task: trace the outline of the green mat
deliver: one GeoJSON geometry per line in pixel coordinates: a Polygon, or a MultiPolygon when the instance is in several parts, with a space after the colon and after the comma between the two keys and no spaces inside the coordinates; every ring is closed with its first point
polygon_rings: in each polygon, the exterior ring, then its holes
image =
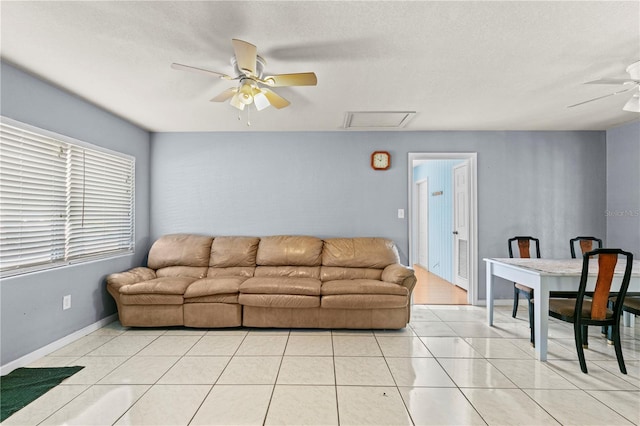
{"type": "Polygon", "coordinates": [[[84,368],[83,366],[74,366],[70,367],[50,368],[18,368],[7,375],[0,377],[0,403],[1,409],[0,418],[0,422],[3,421],[14,413],[27,405],[54,387],[67,378],[84,368]]]}

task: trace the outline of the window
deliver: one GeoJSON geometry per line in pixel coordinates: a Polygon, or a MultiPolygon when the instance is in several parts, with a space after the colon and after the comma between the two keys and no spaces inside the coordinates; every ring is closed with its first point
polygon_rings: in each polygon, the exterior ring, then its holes
{"type": "Polygon", "coordinates": [[[4,118],[0,124],[0,270],[3,276],[100,257],[134,252],[134,157],[112,152],[4,118]]]}

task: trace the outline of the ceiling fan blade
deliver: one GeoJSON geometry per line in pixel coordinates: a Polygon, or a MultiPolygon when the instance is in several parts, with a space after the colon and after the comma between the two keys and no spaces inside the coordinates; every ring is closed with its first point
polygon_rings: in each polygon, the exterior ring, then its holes
{"type": "Polygon", "coordinates": [[[210,76],[214,76],[222,79],[233,80],[233,77],[229,76],[225,74],[200,68],[185,65],[176,63],[172,63],[171,68],[178,70],[182,70],[199,73],[204,74],[210,76]]]}
{"type": "Polygon", "coordinates": [[[634,87],[630,87],[630,88],[601,96],[569,106],[566,108],[570,108],[588,103],[601,99],[620,94],[628,91],[632,89],[634,87]]]}
{"type": "Polygon", "coordinates": [[[266,88],[261,88],[262,93],[263,93],[271,105],[278,109],[286,107],[291,103],[274,92],[266,88]]]}
{"type": "Polygon", "coordinates": [[[232,39],[232,43],[236,57],[237,65],[241,72],[245,73],[247,75],[255,75],[256,69],[257,51],[257,47],[254,45],[245,41],[237,39],[232,39]]]}
{"type": "Polygon", "coordinates": [[[239,89],[235,88],[229,88],[221,93],[210,100],[212,102],[223,102],[229,99],[235,95],[239,89]]]}
{"type": "Polygon", "coordinates": [[[263,80],[272,87],[293,86],[313,86],[317,85],[317,75],[313,72],[307,72],[303,73],[279,74],[280,75],[269,76],[263,80]]]}
{"type": "Polygon", "coordinates": [[[629,78],[625,79],[613,79],[605,78],[607,79],[602,79],[591,81],[584,83],[585,84],[623,84],[632,83],[637,85],[640,84],[640,80],[632,79],[629,78]]]}

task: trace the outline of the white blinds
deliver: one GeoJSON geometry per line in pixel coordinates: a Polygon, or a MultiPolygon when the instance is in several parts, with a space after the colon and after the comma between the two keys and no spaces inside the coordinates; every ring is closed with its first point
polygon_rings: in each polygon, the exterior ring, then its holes
{"type": "Polygon", "coordinates": [[[74,259],[133,251],[134,240],[133,221],[134,162],[132,158],[118,155],[66,142],[2,122],[0,129],[0,271],[7,272],[51,264],[66,263],[74,259]]]}

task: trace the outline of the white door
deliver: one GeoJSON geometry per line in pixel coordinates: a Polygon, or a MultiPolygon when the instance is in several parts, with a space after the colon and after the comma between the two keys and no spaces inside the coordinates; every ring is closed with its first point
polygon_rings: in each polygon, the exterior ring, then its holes
{"type": "Polygon", "coordinates": [[[469,177],[469,170],[468,161],[453,167],[454,218],[453,222],[454,252],[454,284],[468,291],[469,283],[469,177]]]}
{"type": "Polygon", "coordinates": [[[418,233],[419,237],[418,258],[418,264],[428,270],[428,184],[426,180],[418,183],[418,204],[419,208],[418,215],[418,233]]]}

